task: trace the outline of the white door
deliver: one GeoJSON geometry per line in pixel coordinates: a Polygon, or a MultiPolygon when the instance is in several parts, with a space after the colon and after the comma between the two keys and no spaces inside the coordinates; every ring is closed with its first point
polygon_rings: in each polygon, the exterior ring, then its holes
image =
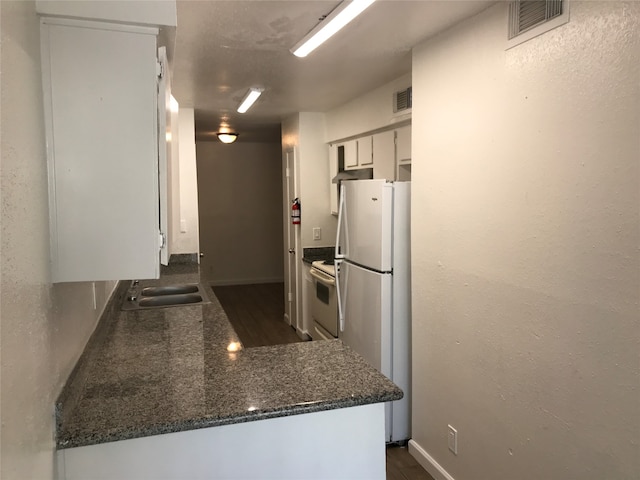
{"type": "Polygon", "coordinates": [[[286,157],[286,187],[285,220],[287,227],[287,236],[286,240],[287,250],[285,264],[285,321],[298,330],[298,314],[297,285],[299,285],[300,275],[300,271],[297,259],[298,255],[298,251],[299,225],[292,225],[291,220],[291,207],[293,199],[297,198],[296,165],[295,150],[290,150],[285,153],[286,157]]]}
{"type": "Polygon", "coordinates": [[[392,265],[393,190],[393,185],[383,180],[358,180],[342,182],[341,212],[339,214],[338,238],[340,254],[345,258],[355,263],[366,266],[379,271],[391,271],[392,265]]]}
{"type": "Polygon", "coordinates": [[[160,47],[158,50],[158,60],[160,71],[158,74],[158,172],[159,194],[159,219],[161,240],[160,259],[160,263],[167,266],[169,262],[169,245],[168,196],[168,160],[170,157],[170,152],[171,144],[167,142],[167,132],[170,132],[170,118],[171,113],[169,108],[170,100],[170,88],[168,80],[168,63],[166,53],[166,47],[160,47]]]}

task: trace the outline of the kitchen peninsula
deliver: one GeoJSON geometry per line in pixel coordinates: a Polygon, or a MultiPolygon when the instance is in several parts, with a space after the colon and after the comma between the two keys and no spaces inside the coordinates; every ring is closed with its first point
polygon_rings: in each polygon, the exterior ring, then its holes
{"type": "MultiPolygon", "coordinates": [[[[385,478],[384,402],[402,398],[401,390],[338,340],[301,343],[244,349],[211,289],[207,289],[208,303],[175,307],[121,311],[129,285],[121,281],[94,334],[59,399],[57,406],[57,437],[59,478],[344,478],[385,478]]],[[[200,282],[196,266],[176,265],[165,270],[160,280],[146,283],[156,285],[200,282]]]]}

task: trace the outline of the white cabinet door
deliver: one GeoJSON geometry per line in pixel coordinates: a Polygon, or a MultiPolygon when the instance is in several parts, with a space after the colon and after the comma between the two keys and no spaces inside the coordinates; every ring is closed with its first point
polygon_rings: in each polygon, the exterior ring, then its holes
{"type": "Polygon", "coordinates": [[[159,198],[160,216],[159,220],[162,239],[160,251],[160,263],[167,266],[169,262],[169,236],[168,199],[169,180],[168,175],[168,167],[171,157],[171,143],[178,141],[178,138],[172,138],[169,142],[168,138],[171,134],[171,111],[170,107],[171,99],[171,93],[168,72],[168,61],[166,53],[166,47],[160,47],[158,50],[158,59],[160,66],[161,73],[158,81],[158,100],[157,104],[158,112],[158,139],[159,198]]]}
{"type": "Polygon", "coordinates": [[[157,278],[159,274],[159,229],[157,120],[156,29],[120,26],[99,23],[44,18],[41,30],[44,99],[49,174],[52,282],[157,278]]]}
{"type": "Polygon", "coordinates": [[[330,152],[329,163],[330,161],[329,170],[330,173],[329,178],[330,206],[330,213],[333,215],[337,215],[338,211],[339,189],[339,184],[333,183],[332,181],[334,177],[338,174],[338,149],[337,145],[332,145],[330,148],[330,152]]]}
{"type": "Polygon", "coordinates": [[[374,179],[384,179],[392,181],[395,180],[395,136],[394,131],[390,130],[373,135],[373,139],[374,179]]]}
{"type": "Polygon", "coordinates": [[[342,151],[345,169],[356,168],[358,167],[358,153],[357,142],[354,140],[343,143],[339,148],[342,147],[342,151]]]}
{"type": "Polygon", "coordinates": [[[411,163],[411,125],[407,125],[396,130],[396,159],[399,164],[407,163],[411,163]]]}
{"type": "Polygon", "coordinates": [[[366,137],[360,138],[357,140],[358,148],[358,167],[364,167],[371,166],[374,162],[372,147],[373,149],[372,139],[371,135],[366,137]]]}

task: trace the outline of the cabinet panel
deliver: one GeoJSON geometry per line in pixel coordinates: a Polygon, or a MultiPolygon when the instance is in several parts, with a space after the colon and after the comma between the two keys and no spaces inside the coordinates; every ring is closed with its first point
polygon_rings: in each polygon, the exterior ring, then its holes
{"type": "Polygon", "coordinates": [[[50,201],[52,272],[53,282],[153,278],[159,276],[159,259],[157,131],[156,35],[86,25],[42,20],[42,41],[43,81],[47,133],[50,201]]]}
{"type": "Polygon", "coordinates": [[[371,136],[366,136],[368,137],[361,138],[357,140],[358,148],[358,166],[362,167],[365,166],[370,166],[374,163],[373,152],[373,145],[371,136]]]}
{"type": "Polygon", "coordinates": [[[373,135],[373,148],[374,170],[374,178],[379,179],[395,180],[395,135],[393,130],[381,132],[373,135]]]}
{"type": "Polygon", "coordinates": [[[407,163],[411,163],[411,124],[396,130],[396,159],[399,164],[407,163]]]}
{"type": "Polygon", "coordinates": [[[339,185],[332,182],[333,178],[337,175],[339,170],[338,165],[338,148],[335,144],[330,147],[330,151],[329,162],[330,162],[329,169],[330,174],[329,177],[330,206],[330,212],[333,216],[338,214],[339,189],[339,185]]]}
{"type": "Polygon", "coordinates": [[[357,143],[354,139],[353,141],[348,141],[341,145],[343,154],[344,166],[345,169],[354,168],[358,166],[357,143]]]}

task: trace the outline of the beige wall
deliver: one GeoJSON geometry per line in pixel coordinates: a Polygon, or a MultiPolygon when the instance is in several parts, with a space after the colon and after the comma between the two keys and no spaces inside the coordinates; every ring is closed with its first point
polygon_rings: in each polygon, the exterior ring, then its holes
{"type": "Polygon", "coordinates": [[[393,115],[393,93],[411,86],[411,74],[405,74],[371,91],[367,92],[345,104],[326,113],[326,142],[334,141],[361,134],[369,131],[386,127],[398,121],[407,120],[408,115],[393,115]]]}
{"type": "Polygon", "coordinates": [[[506,6],[501,3],[413,50],[413,172],[412,227],[413,301],[413,442],[456,480],[624,479],[639,478],[640,404],[638,349],[640,345],[640,225],[640,3],[573,1],[570,23],[505,52],[506,6]],[[447,449],[447,424],[458,428],[458,456],[447,449]]]}
{"type": "Polygon", "coordinates": [[[279,143],[246,143],[240,142],[229,145],[216,142],[196,142],[200,234],[200,250],[205,254],[201,266],[202,275],[209,281],[216,284],[238,284],[283,281],[283,238],[281,158],[281,147],[279,143]]]}
{"type": "MultiPolygon", "coordinates": [[[[283,163],[285,158],[286,151],[295,147],[297,158],[297,171],[299,194],[301,205],[301,219],[300,230],[302,247],[326,247],[335,245],[337,221],[336,217],[331,215],[329,197],[329,148],[325,141],[325,114],[316,112],[301,112],[288,119],[283,124],[283,163]],[[318,241],[313,239],[313,228],[320,228],[321,237],[318,241]]],[[[287,199],[289,206],[292,199],[287,199]]]]}
{"type": "Polygon", "coordinates": [[[0,412],[2,421],[0,477],[4,480],[45,479],[54,477],[53,408],[55,400],[95,326],[98,317],[115,286],[114,282],[95,282],[97,309],[93,308],[93,283],[49,284],[49,248],[47,180],[44,135],[38,23],[33,2],[17,2],[1,1],[0,6],[1,28],[1,186],[2,206],[1,229],[1,377],[0,412]]]}

